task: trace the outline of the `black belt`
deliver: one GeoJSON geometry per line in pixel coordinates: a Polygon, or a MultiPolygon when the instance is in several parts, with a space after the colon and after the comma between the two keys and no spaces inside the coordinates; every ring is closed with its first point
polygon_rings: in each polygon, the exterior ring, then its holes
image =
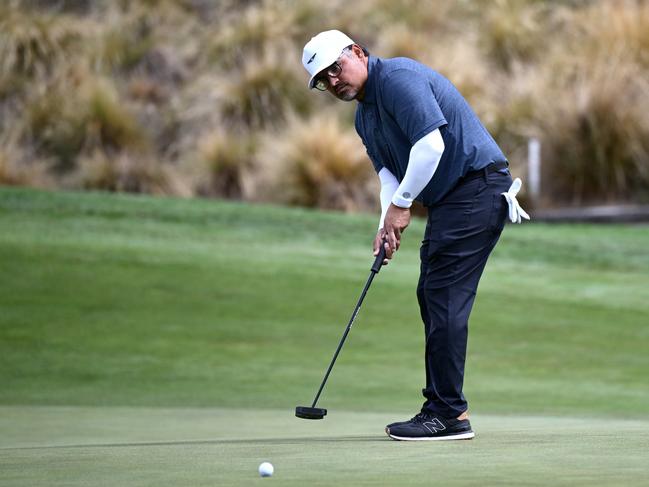
{"type": "Polygon", "coordinates": [[[502,170],[503,169],[508,168],[509,165],[507,161],[498,162],[492,163],[481,169],[476,170],[468,172],[461,180],[464,181],[472,179],[483,176],[486,177],[490,173],[502,170]]]}

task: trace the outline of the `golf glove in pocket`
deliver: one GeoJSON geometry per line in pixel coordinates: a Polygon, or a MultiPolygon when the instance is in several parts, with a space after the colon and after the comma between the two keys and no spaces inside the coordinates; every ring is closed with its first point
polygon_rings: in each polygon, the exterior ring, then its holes
{"type": "Polygon", "coordinates": [[[529,216],[523,209],[517,201],[516,196],[520,190],[522,185],[522,182],[520,178],[516,178],[513,182],[508,191],[502,193],[508,204],[508,212],[510,221],[514,223],[521,223],[521,217],[525,219],[530,220],[529,216]]]}

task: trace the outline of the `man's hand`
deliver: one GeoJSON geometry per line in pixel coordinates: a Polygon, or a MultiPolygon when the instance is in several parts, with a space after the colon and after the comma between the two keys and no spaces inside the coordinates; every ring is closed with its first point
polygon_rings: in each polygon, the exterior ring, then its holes
{"type": "MultiPolygon", "coordinates": [[[[378,255],[381,245],[384,245],[386,249],[386,258],[388,254],[388,245],[385,236],[385,232],[382,227],[377,233],[373,243],[373,255],[376,256],[378,255]]],[[[387,265],[389,261],[387,257],[383,262],[383,265],[387,265]]],[[[389,257],[391,258],[392,253],[389,257]]]]}
{"type": "Polygon", "coordinates": [[[394,253],[399,249],[401,236],[402,232],[406,229],[410,221],[410,209],[399,207],[391,203],[384,220],[384,226],[378,232],[374,242],[374,255],[378,255],[379,245],[385,241],[386,255],[386,259],[391,259],[394,253]]]}

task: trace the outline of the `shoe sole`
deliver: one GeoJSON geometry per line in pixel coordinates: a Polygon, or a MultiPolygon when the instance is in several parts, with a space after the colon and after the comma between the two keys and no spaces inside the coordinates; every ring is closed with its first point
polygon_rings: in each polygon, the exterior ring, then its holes
{"type": "Polygon", "coordinates": [[[473,431],[444,436],[424,437],[402,437],[390,434],[389,431],[386,431],[387,435],[391,438],[398,441],[437,441],[460,440],[469,440],[474,438],[475,434],[473,431]]]}

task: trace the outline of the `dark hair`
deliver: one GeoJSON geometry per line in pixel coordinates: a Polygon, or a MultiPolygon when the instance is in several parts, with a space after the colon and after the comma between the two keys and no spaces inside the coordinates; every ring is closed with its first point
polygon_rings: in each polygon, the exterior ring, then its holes
{"type": "Polygon", "coordinates": [[[362,50],[365,56],[369,56],[370,53],[369,53],[368,49],[363,46],[359,44],[351,44],[344,49],[343,52],[347,53],[347,52],[351,51],[352,46],[355,45],[359,46],[362,50]]]}

